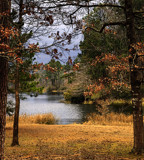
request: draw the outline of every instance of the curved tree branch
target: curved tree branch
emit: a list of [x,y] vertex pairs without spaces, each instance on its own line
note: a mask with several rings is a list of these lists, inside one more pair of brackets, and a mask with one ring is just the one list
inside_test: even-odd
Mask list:
[[103,24],[102,29],[101,27],[100,33],[102,33],[105,28],[105,27],[109,26],[120,25],[126,26],[126,22],[124,21],[120,21],[122,22],[111,22]]
[[90,29],[96,32],[101,33],[102,33],[105,28],[105,27],[110,26],[119,25],[126,26],[126,22],[124,21],[120,21],[122,22],[114,22],[104,23],[101,29],[99,30],[94,29],[96,28],[91,27],[87,27],[86,30],[89,29]]
[[52,3],[55,5],[45,6],[47,7],[40,7],[43,8],[49,8],[47,9],[59,8],[67,6],[76,6],[77,8],[77,6],[81,8],[85,8],[90,7],[88,8],[98,7],[102,7],[100,8],[107,7],[118,8],[125,9],[125,7],[120,5],[112,4],[86,4],[74,3],[70,2],[72,3],[64,2],[63,4],[60,2],[56,3]]
[[144,14],[144,11],[136,11],[138,12],[133,12],[135,15],[140,14]]

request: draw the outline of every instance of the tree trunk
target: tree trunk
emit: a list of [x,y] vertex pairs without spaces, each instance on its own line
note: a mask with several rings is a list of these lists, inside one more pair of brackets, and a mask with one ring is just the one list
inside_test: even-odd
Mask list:
[[5,133],[6,117],[6,113],[7,97],[7,83],[8,77],[7,79],[8,73],[8,58],[4,57],[5,56],[0,56],[0,160],[4,159],[4,149]]
[[131,84],[133,99],[132,98],[133,110],[133,119],[134,135],[134,143],[133,152],[140,154],[143,153],[143,118],[142,103],[142,99],[141,95],[140,86],[141,86],[139,80],[138,82],[137,78],[139,74],[140,73],[136,70],[135,70],[131,72]]
[[[6,114],[7,96],[7,92],[8,74],[8,58],[4,55],[0,54],[0,160],[3,160],[4,158],[4,150],[5,132],[6,118]],[[8,14],[10,12],[8,12],[10,9],[10,0],[0,0],[0,13],[6,12],[6,10]],[[6,16],[0,16],[0,25],[1,25],[5,28],[9,26],[8,17],[8,15]],[[1,37],[0,43],[3,43],[8,44],[9,42],[7,38],[5,37],[3,38]],[[1,48],[0,52],[4,52],[3,48],[2,50]]]
[[129,50],[131,58],[129,59],[131,71],[131,85],[132,95],[133,113],[133,120],[134,138],[134,143],[133,152],[140,154],[143,152],[143,117],[142,104],[142,100],[140,88],[141,86],[141,81],[138,79],[139,75],[139,71],[135,68],[135,64],[136,66],[138,62],[138,57],[135,55],[137,54],[135,48],[132,47],[133,44],[136,44],[137,40],[135,30],[135,19],[134,15],[133,10],[132,0],[125,0],[125,6],[126,10],[125,10],[127,26],[127,36],[129,43]]
[[15,74],[15,104],[16,102],[15,107],[14,121],[13,128],[13,137],[12,146],[19,145],[18,134],[19,125],[18,127],[19,123],[19,113],[20,105],[19,90],[19,65],[17,61],[16,65]]
[[[19,83],[20,85],[19,76],[19,63],[20,62],[16,61],[15,77],[15,104],[16,102],[15,107],[14,121],[13,128],[13,135],[12,146],[19,145],[19,134],[18,136],[19,130],[19,116],[20,104],[19,89]],[[23,0],[20,0],[19,3],[19,21],[20,25],[22,23],[23,19],[22,20],[23,4]],[[19,27],[19,35],[21,35],[21,25]]]

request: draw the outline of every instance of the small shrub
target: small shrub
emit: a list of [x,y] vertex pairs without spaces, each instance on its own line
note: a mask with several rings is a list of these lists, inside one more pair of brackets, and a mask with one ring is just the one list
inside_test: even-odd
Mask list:
[[47,113],[49,114],[35,115],[35,123],[42,124],[56,124],[57,123],[57,119],[55,117],[52,113]]
[[93,100],[96,100],[101,98],[102,94],[101,96],[101,92],[99,92],[94,94],[91,96],[92,101]]
[[[20,121],[20,123],[29,123],[27,124],[31,123],[44,124],[57,124],[58,120],[52,113],[47,113],[49,114],[41,114],[33,115],[29,115],[23,114],[25,115],[20,115],[19,119]],[[14,116],[7,116],[7,122],[13,122],[13,120]]]
[[67,101],[71,101],[72,96],[70,92],[64,92],[64,99]]

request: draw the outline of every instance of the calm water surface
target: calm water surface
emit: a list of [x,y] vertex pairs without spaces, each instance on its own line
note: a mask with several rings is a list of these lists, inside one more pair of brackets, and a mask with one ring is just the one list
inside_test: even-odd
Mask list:
[[95,105],[91,105],[73,104],[69,104],[61,103],[60,100],[63,100],[63,96],[61,95],[40,95],[37,97],[30,97],[29,95],[25,95],[25,97],[28,99],[22,100],[21,101],[20,114],[25,114],[29,115],[36,114],[51,113],[56,116],[59,120],[58,124],[66,124],[75,123],[73,122],[79,123],[83,122],[87,114],[97,111]]

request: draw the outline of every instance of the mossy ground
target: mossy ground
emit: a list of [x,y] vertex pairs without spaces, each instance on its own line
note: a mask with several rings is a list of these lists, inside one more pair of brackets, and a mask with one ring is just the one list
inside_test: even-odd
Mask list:
[[11,147],[12,137],[12,123],[8,121],[6,128],[5,158],[7,160],[27,160],[25,159],[34,160],[109,160],[107,159],[114,160],[134,159],[143,158],[138,156],[129,154],[132,148],[133,144],[133,128],[131,124],[121,126],[99,125],[82,125],[78,124],[66,125],[52,125],[36,124],[32,124],[20,123],[19,138],[20,146]]

